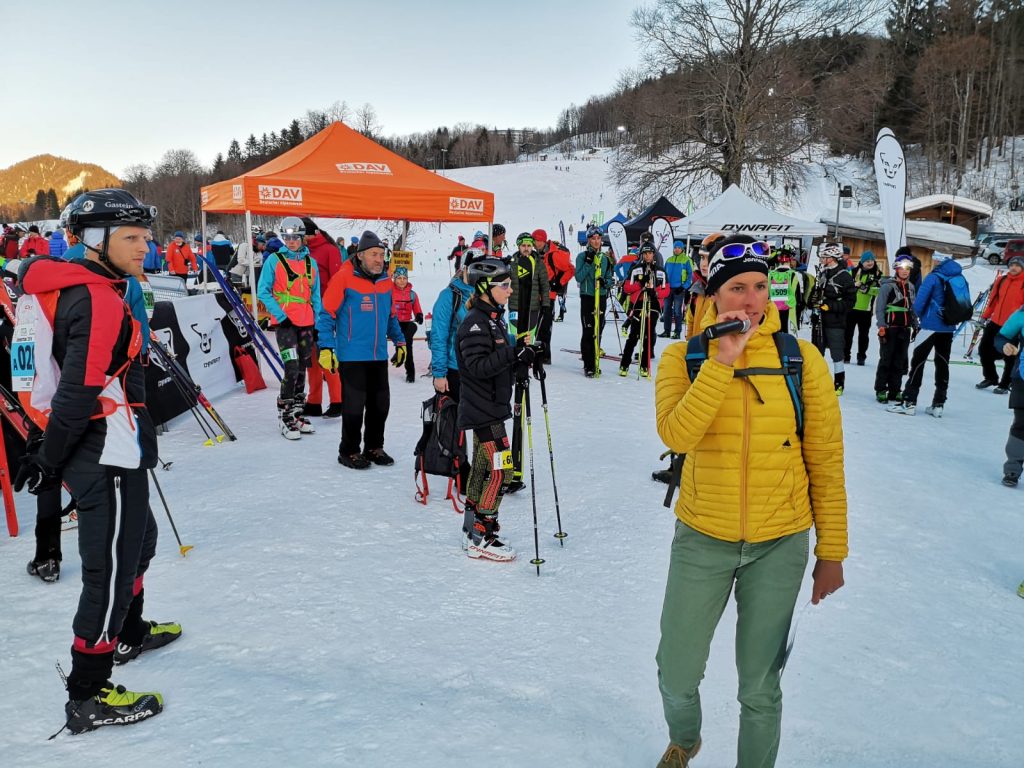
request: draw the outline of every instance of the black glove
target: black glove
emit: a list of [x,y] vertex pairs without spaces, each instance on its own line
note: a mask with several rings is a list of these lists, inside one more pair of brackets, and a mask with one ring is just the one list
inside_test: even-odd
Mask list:
[[422,313],[417,313],[415,316],[415,321],[418,325],[422,325],[424,321],[424,317]]
[[680,286],[673,289],[673,294],[676,295],[680,295],[684,294],[686,289],[681,286]]
[[523,364],[528,367],[532,364],[536,356],[535,351],[533,347],[524,345],[517,348],[515,353],[517,362]]
[[60,476],[47,467],[43,466],[35,453],[26,453],[22,460],[12,486],[17,493],[27,486],[28,491],[35,495],[58,486],[60,482]]
[[284,320],[278,323],[278,329],[289,329],[294,327],[290,319],[286,317]]
[[647,284],[649,276],[645,273],[641,273],[636,281],[637,285],[643,286]]
[[916,324],[913,329],[911,336],[911,342],[915,341],[920,331],[920,326]]
[[585,264],[593,264],[595,259],[595,253],[588,249],[585,253],[584,260]]

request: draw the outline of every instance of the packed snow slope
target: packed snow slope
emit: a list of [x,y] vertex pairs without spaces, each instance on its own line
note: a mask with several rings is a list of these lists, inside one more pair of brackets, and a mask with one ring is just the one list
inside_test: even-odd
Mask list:
[[[542,566],[539,579],[533,566],[533,519],[530,489],[504,500],[501,526],[522,557],[508,566],[469,560],[459,546],[461,520],[444,499],[444,484],[434,477],[426,507],[413,500],[412,450],[420,429],[420,403],[432,393],[428,377],[409,385],[393,370],[386,444],[397,465],[357,472],[336,464],[340,422],[316,419],[317,434],[289,443],[277,433],[273,390],[228,396],[215,403],[240,439],[206,448],[191,416],[179,419],[160,443],[170,471],[157,471],[184,542],[196,547],[182,559],[157,497],[152,497],[162,535],[147,581],[146,617],[183,623],[181,640],[115,671],[115,681],[133,689],[162,691],[167,709],[150,723],[46,741],[62,725],[65,694],[53,665],[67,665],[80,571],[75,532],[66,532],[62,579],[50,586],[25,574],[32,551],[32,497],[17,496],[23,535],[0,541],[0,590],[6,599],[0,623],[0,753],[4,766],[143,764],[242,766],[464,766],[590,768],[653,767],[667,744],[654,663],[674,515],[662,506],[665,487],[650,480],[663,448],[654,429],[653,382],[618,378],[609,360],[600,379],[585,380],[577,356],[559,349],[579,347],[578,296],[573,290],[565,323],[554,326],[554,358],[547,384],[564,545],[559,546],[540,387],[532,385],[533,468]],[[790,768],[1020,768],[1023,754],[1024,603],[1014,592],[1024,576],[1024,491],[999,485],[1009,414],[1005,399],[973,388],[981,373],[971,365],[953,365],[945,418],[893,416],[873,401],[872,386],[877,347],[873,341],[867,367],[851,366],[842,403],[851,550],[844,588],[817,607],[807,607],[811,573],[798,603],[795,648],[784,676],[785,712],[778,765]],[[465,172],[498,194],[499,218],[511,233],[600,211],[603,170],[592,160],[560,173],[538,164]],[[738,715],[733,647],[735,612],[731,606],[720,623],[702,689],[705,745],[695,767],[734,765]],[[428,306],[447,281],[447,264],[428,251],[412,281]],[[420,341],[415,349],[418,372],[427,371],[428,354]],[[603,347],[619,350],[611,323]],[[930,395],[930,367],[921,401]],[[451,236],[435,241],[449,251]]]

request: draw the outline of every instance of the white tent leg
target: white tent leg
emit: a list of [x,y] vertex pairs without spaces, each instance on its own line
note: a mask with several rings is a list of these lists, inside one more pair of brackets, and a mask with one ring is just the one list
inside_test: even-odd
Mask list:
[[201,212],[201,254],[199,254],[197,259],[203,278],[203,294],[208,292],[207,280],[208,276],[204,259],[206,251],[206,213],[205,210]]

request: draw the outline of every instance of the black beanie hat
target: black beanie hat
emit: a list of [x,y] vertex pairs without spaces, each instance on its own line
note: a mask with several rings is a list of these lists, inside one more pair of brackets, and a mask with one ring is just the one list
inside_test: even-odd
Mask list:
[[366,229],[360,237],[357,248],[357,252],[362,252],[371,248],[384,248],[385,246],[376,234],[376,233]]
[[736,276],[744,273],[753,272],[767,277],[769,273],[767,259],[747,253],[740,257],[727,259],[720,257],[719,253],[724,246],[735,243],[746,244],[757,242],[754,238],[747,235],[734,235],[720,240],[715,243],[710,258],[706,291],[707,295],[714,295],[729,280]]
[[319,233],[320,229],[312,219],[308,217],[302,217],[301,219],[305,228],[305,237],[311,237]]
[[33,224],[29,227],[28,231],[31,233],[39,234],[40,231],[38,226]]

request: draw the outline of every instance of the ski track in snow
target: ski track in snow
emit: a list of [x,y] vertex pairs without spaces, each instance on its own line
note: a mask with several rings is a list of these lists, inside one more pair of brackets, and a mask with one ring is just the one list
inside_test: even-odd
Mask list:
[[[74,531],[65,534],[62,581],[46,586],[23,571],[33,552],[31,496],[18,495],[22,536],[0,540],[2,610],[0,753],[4,766],[87,764],[154,759],[175,765],[316,766],[654,766],[667,743],[654,662],[674,515],[662,506],[665,487],[650,480],[663,448],[654,428],[653,382],[616,377],[615,364],[605,360],[601,380],[585,380],[577,356],[557,350],[579,345],[578,297],[573,289],[565,323],[555,325],[548,389],[565,546],[558,546],[540,386],[530,387],[542,576],[535,576],[530,488],[503,501],[502,526],[521,558],[509,565],[470,561],[459,547],[461,520],[443,498],[445,483],[434,477],[427,507],[413,501],[412,454],[429,378],[410,385],[393,369],[386,446],[397,465],[357,472],[336,465],[340,420],[314,420],[318,433],[291,444],[277,434],[273,388],[248,397],[238,392],[215,403],[240,440],[207,448],[187,413],[161,439],[162,457],[175,465],[159,476],[184,542],[196,547],[183,559],[154,493],[161,540],[147,579],[147,618],[182,621],[183,639],[115,671],[114,680],[132,689],[162,691],[167,709],[152,723],[45,741],[62,723],[64,695],[53,664],[69,665],[70,626],[81,578]],[[981,369],[953,365],[945,418],[889,415],[872,398],[877,343],[873,340],[867,367],[850,366],[843,399],[851,550],[844,589],[817,607],[808,608],[810,573],[796,608],[802,620],[784,680],[785,710],[779,766],[855,768],[1019,768],[1023,753],[1020,638],[1024,632],[1024,603],[1013,593],[1021,579],[1022,492],[998,484],[1010,415],[1005,399],[973,388]],[[499,192],[498,219],[514,232],[543,225],[554,237],[558,221],[535,220],[537,210],[565,210],[565,226],[598,209],[604,162],[572,162],[572,172],[555,174],[551,163],[469,170],[453,175]],[[719,625],[701,692],[704,709],[702,767],[734,765],[738,718],[733,650],[735,611],[731,604]],[[420,240],[443,256],[422,261],[412,278],[427,312],[448,278],[444,258],[462,227],[449,225]],[[540,176],[538,200],[505,188],[527,185],[531,173]],[[417,368],[423,374],[430,354],[416,342]],[[610,322],[603,339],[606,351],[618,348]],[[920,401],[926,406],[933,375],[929,365]]]

